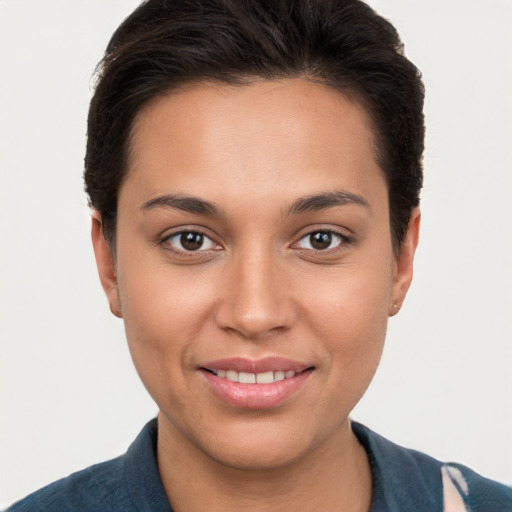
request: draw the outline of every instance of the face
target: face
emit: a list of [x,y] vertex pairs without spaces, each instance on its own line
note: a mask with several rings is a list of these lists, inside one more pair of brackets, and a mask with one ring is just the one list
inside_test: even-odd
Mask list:
[[266,468],[290,464],[349,436],[347,417],[371,381],[381,356],[388,317],[396,304],[400,306],[409,285],[419,217],[415,212],[402,253],[394,257],[391,240],[387,186],[375,155],[371,120],[362,107],[329,87],[300,80],[262,81],[245,86],[197,85],[155,100],[139,114],[134,126],[129,173],[120,191],[115,258],[101,235],[100,218],[93,221],[93,235],[100,275],[113,311],[124,319],[129,347],[138,373],[160,410],[160,431],[196,452],[229,466],[243,468]]

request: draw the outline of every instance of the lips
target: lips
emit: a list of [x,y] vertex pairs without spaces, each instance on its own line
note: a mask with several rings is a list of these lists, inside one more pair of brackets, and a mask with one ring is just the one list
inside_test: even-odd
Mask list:
[[200,368],[213,393],[224,402],[232,406],[253,409],[271,408],[278,406],[300,390],[314,369],[312,365],[283,358],[273,357],[254,361],[242,358],[232,358],[208,362]]

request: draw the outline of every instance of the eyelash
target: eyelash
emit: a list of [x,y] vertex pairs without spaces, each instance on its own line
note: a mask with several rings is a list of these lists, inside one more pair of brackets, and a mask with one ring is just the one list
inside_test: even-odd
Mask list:
[[[222,247],[211,239],[212,238],[200,230],[191,229],[189,230],[183,230],[169,234],[158,241],[158,244],[163,246],[167,245],[171,247],[167,250],[171,250],[181,255],[191,255],[198,254],[213,250],[218,250]],[[201,237],[201,246],[195,250],[183,247],[183,236],[191,236]],[[174,239],[181,244],[182,248],[178,248],[172,245],[172,240]],[[206,243],[214,247],[209,247],[206,249],[200,249]],[[190,243],[194,243],[194,240],[190,239]]]
[[[221,245],[215,242],[212,238],[202,231],[195,229],[177,231],[170,234],[157,241],[157,245],[162,245],[166,249],[183,256],[191,256],[205,253],[211,251],[217,251],[222,249]],[[352,241],[350,238],[334,230],[326,229],[317,229],[308,232],[299,238],[299,240],[290,246],[294,249],[315,254],[329,254],[340,251],[350,245]],[[188,249],[183,246],[184,241],[183,236],[200,237],[201,245],[196,249]],[[324,241],[329,243],[336,242],[335,247],[319,248],[315,248],[312,244],[312,237],[316,235],[321,235],[320,242]],[[308,241],[310,247],[305,247],[298,245],[303,241]],[[182,246],[181,248],[177,247],[172,243],[173,239]],[[201,248],[206,242],[211,247]],[[191,237],[189,242],[194,243],[194,241]]]
[[[337,231],[329,229],[316,229],[305,234],[296,242],[292,244],[300,250],[311,252],[316,255],[335,253],[346,248],[352,244],[352,239],[344,235]],[[316,235],[321,235],[320,242],[325,241],[329,242],[329,245],[337,240],[335,247],[319,248],[315,248],[312,244],[312,237]],[[299,244],[303,241],[307,241],[310,247],[300,247]]]

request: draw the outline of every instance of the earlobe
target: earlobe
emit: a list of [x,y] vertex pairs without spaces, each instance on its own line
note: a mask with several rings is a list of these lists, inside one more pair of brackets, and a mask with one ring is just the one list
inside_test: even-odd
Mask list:
[[421,214],[418,206],[412,212],[407,232],[399,253],[396,259],[389,309],[389,317],[398,314],[412,281],[413,273],[414,258],[419,239],[419,235]]
[[111,249],[108,243],[105,239],[102,227],[101,215],[97,211],[93,211],[91,218],[92,222],[91,229],[91,236],[100,280],[110,306],[111,312],[117,317],[122,318],[122,314],[119,296],[119,292],[113,254]]

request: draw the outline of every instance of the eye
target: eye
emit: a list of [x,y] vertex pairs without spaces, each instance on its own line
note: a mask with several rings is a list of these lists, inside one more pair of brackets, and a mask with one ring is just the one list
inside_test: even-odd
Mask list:
[[169,236],[163,240],[163,243],[170,245],[175,251],[192,252],[205,251],[219,248],[219,246],[208,237],[202,233],[194,231],[183,231]]
[[307,249],[317,251],[324,251],[338,247],[347,241],[346,238],[339,234],[331,231],[315,231],[301,238],[297,244],[298,247],[302,249]]

